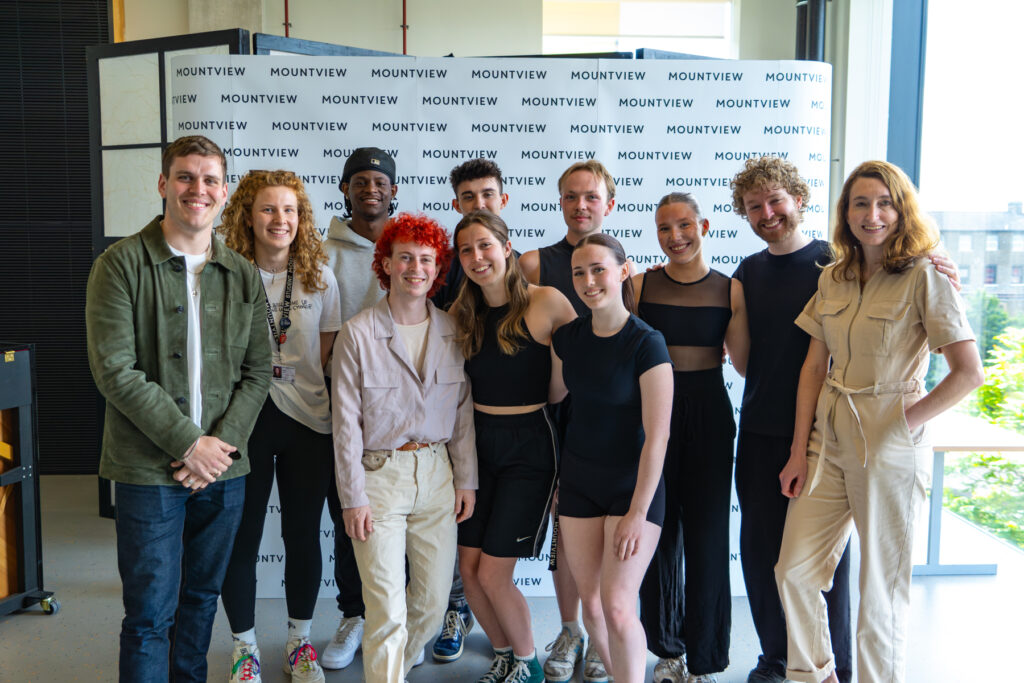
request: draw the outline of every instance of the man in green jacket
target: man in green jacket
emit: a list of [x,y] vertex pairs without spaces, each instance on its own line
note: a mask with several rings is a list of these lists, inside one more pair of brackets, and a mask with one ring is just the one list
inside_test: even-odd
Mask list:
[[200,135],[176,139],[164,152],[158,190],[166,201],[165,216],[158,216],[139,232],[112,245],[95,261],[88,283],[86,310],[89,364],[95,381],[107,404],[99,474],[115,482],[117,546],[125,612],[120,638],[119,679],[126,681],[167,681],[206,681],[206,655],[225,569],[242,510],[245,474],[250,470],[244,449],[270,384],[271,356],[266,330],[266,299],[256,270],[242,257],[213,238],[213,223],[227,198],[225,156],[216,144]]

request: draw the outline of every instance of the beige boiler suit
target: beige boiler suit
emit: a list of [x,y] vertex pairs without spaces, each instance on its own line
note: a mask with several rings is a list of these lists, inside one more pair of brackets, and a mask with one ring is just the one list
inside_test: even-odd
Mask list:
[[923,426],[911,432],[903,411],[924,396],[923,380],[927,369],[928,353],[955,342],[975,339],[965,317],[963,303],[949,281],[923,258],[902,273],[877,272],[861,289],[858,279],[834,281],[829,267],[820,276],[818,289],[795,323],[827,346],[832,364],[817,402],[814,424],[807,449],[808,477],[802,494],[790,503],[776,575],[788,627],[788,678],[797,682],[820,683],[834,669],[825,602],[820,591],[830,589],[833,572],[855,524],[860,538],[860,604],[857,628],[858,681],[865,683],[903,681],[914,515],[923,498],[931,451]]

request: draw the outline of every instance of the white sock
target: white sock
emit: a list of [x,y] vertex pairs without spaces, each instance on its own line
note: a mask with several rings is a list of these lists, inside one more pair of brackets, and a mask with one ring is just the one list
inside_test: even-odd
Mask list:
[[563,627],[568,629],[575,636],[582,636],[582,628],[577,619],[572,621],[565,621],[561,622]]
[[527,661],[532,661],[535,657],[535,649],[526,655],[522,656],[515,654],[514,656],[516,660]]
[[513,651],[511,646],[500,648],[493,648],[495,654],[498,655],[505,654]]
[[288,639],[291,640],[304,638],[308,639],[310,634],[312,621],[311,619],[303,620],[288,618]]
[[232,638],[237,641],[253,646],[256,646],[257,642],[254,628],[253,628],[246,631],[238,633],[232,633]]

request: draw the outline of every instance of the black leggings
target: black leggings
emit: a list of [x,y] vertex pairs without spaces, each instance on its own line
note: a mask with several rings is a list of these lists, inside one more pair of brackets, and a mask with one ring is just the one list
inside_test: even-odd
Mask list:
[[288,616],[297,619],[312,619],[323,571],[320,541],[320,521],[329,485],[333,477],[332,435],[317,433],[281,412],[267,397],[248,443],[248,454],[251,469],[246,481],[244,511],[232,550],[222,591],[222,601],[233,633],[244,632],[254,627],[256,584],[256,564],[271,490],[276,472],[280,503],[281,531],[285,549],[285,588]]

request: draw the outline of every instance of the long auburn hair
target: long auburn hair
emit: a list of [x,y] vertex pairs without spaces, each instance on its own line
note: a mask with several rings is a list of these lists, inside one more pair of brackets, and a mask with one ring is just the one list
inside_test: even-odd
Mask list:
[[285,187],[292,190],[296,196],[299,218],[296,236],[288,249],[295,262],[295,271],[308,291],[322,291],[326,289],[320,266],[328,261],[322,246],[322,241],[314,226],[312,206],[301,179],[292,172],[284,170],[269,171],[263,170],[253,170],[245,174],[222,213],[222,222],[217,231],[224,235],[226,245],[255,264],[255,240],[252,222],[252,211],[255,198],[259,191],[267,187]]
[[899,216],[896,229],[885,244],[882,260],[882,268],[889,273],[899,273],[910,267],[915,260],[929,253],[939,245],[939,234],[931,219],[921,210],[914,185],[900,168],[886,161],[866,161],[859,165],[846,180],[837,204],[832,247],[835,258],[831,274],[835,281],[857,278],[863,258],[859,243],[852,233],[847,217],[854,182],[861,178],[875,178],[886,186]]
[[[573,251],[579,250],[588,245],[595,245],[605,247],[611,251],[618,265],[625,265],[628,261],[623,247],[617,239],[601,232],[588,234],[575,245]],[[636,302],[632,279],[628,277],[621,284],[621,293],[624,306],[631,313],[636,313]]]
[[[529,305],[528,284],[514,253],[510,252],[505,261],[504,287],[509,300],[509,310],[500,320],[497,327],[497,340],[500,351],[506,355],[515,355],[528,337],[524,316]],[[457,323],[456,341],[460,344],[465,358],[469,359],[481,350],[484,338],[486,317],[489,309],[480,286],[466,276],[457,296],[450,309]],[[467,213],[457,225],[454,231],[454,241],[458,255],[458,240],[461,232],[473,225],[481,225],[489,231],[503,247],[509,242],[507,225],[500,217],[486,210],[476,210]]]

